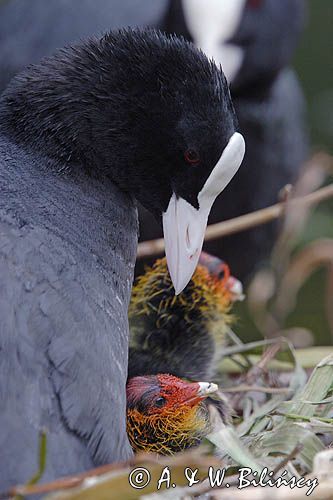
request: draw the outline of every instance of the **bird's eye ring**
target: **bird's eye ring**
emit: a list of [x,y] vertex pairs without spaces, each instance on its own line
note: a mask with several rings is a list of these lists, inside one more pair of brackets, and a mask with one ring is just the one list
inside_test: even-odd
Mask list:
[[160,397],[155,400],[155,406],[160,408],[164,406],[166,402],[166,399],[164,397]]
[[188,149],[184,154],[184,158],[187,163],[191,165],[197,165],[200,161],[200,157],[198,153],[198,152],[193,149]]

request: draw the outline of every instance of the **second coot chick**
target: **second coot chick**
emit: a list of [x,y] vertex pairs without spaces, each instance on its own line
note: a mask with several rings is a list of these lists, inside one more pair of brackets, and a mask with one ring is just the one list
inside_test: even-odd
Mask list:
[[145,274],[137,278],[133,288],[129,311],[130,326],[129,377],[165,373],[194,380],[208,380],[215,374],[215,363],[218,359],[223,346],[226,329],[233,321],[231,309],[234,302],[243,299],[242,284],[231,275],[227,264],[217,258],[202,252],[196,271],[185,290],[178,296],[174,296],[165,258],[157,260],[152,268],[147,268]]

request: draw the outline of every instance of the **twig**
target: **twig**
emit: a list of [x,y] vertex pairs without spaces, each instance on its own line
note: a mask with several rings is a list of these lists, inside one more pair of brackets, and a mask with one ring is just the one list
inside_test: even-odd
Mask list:
[[333,418],[325,418],[317,416],[305,416],[292,413],[286,413],[277,411],[273,411],[272,415],[283,416],[289,419],[296,420],[300,420],[306,422],[318,421],[320,422],[327,423],[333,425]]
[[273,470],[273,476],[280,470],[287,465],[289,461],[295,458],[299,452],[303,449],[304,445],[302,443],[298,443],[290,453],[286,456],[284,458]]
[[252,385],[242,384],[236,387],[222,388],[221,386],[221,391],[224,393],[228,393],[249,392],[251,391],[256,392],[261,392],[271,394],[275,394],[292,392],[292,390],[288,388],[278,388],[264,387],[256,385]]
[[58,490],[72,488],[78,486],[86,479],[92,477],[100,476],[100,475],[120,469],[129,463],[118,463],[116,464],[110,464],[93,469],[83,473],[67,477],[63,477],[51,482],[40,484],[22,485],[18,485],[11,488],[6,492],[0,493],[0,499],[7,499],[19,495],[25,496],[35,494],[42,494],[52,492]]
[[[165,465],[169,466],[170,457],[162,457],[154,453],[141,452],[136,454],[133,458],[125,462],[119,462],[111,464],[107,464],[87,471],[82,473],[57,479],[47,483],[31,485],[18,485],[14,486],[5,492],[0,493],[0,500],[7,500],[17,495],[29,496],[30,495],[39,495],[80,486],[86,479],[93,478],[113,472],[121,472],[127,475],[131,468],[138,464],[146,464],[163,468]],[[173,461],[173,465],[183,465],[187,460],[190,465],[193,460],[197,467],[207,468],[211,465],[217,466],[222,462],[212,459],[214,457],[198,456],[196,450],[190,450],[177,456]]]
[[[284,214],[286,202],[281,202],[266,208],[249,213],[232,219],[208,226],[205,237],[205,241],[214,240],[225,236],[244,231],[251,228],[268,223]],[[333,183],[307,195],[288,200],[289,209],[294,207],[307,206],[320,202],[333,197]],[[164,241],[163,238],[138,243],[137,259],[141,259],[161,255],[164,251]]]
[[[240,346],[244,345],[242,341],[230,327],[227,327],[226,334],[229,338],[236,346]],[[243,357],[246,363],[248,368],[252,368],[252,364],[248,356],[247,356],[243,354]],[[238,362],[233,357],[234,362],[237,364]]]
[[[243,380],[248,383],[245,385],[251,386],[267,369],[269,362],[274,358],[277,353],[281,349],[282,343],[279,338],[279,341],[272,345],[268,346],[266,350],[263,353],[259,361],[254,365],[252,367],[243,378]],[[242,398],[242,394],[238,394],[232,398],[232,405],[234,408],[237,407]]]

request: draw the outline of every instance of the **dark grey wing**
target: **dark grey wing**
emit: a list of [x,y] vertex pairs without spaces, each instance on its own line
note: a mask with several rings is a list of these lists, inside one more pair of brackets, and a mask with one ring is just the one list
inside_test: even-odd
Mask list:
[[19,227],[1,212],[0,217],[0,360],[0,399],[1,403],[0,420],[0,483],[3,489],[19,482],[23,483],[30,479],[38,467],[38,438],[40,430],[45,429],[47,436],[47,463],[46,478],[54,478],[54,471],[60,476],[83,470],[92,465],[92,458],[87,451],[85,444],[69,428],[64,421],[59,398],[55,391],[55,372],[48,353],[51,346],[50,340],[52,331],[51,319],[47,309],[48,297],[50,293],[58,295],[59,313],[62,298],[56,286],[56,280],[34,271],[34,261],[38,261],[38,268],[53,268],[48,262],[45,253],[45,241],[28,227]]
[[132,282],[136,243],[137,218],[127,196],[111,185],[101,184],[89,178],[84,189],[78,180],[46,173],[38,176],[38,158],[30,170],[31,155],[24,154],[0,138],[1,153],[0,158],[0,310],[0,488],[27,481],[36,472],[38,459],[38,437],[41,429],[45,429],[47,437],[47,464],[45,480],[85,470],[91,466],[125,459],[132,455],[126,432],[126,400],[125,387],[127,375],[128,337],[127,309]]

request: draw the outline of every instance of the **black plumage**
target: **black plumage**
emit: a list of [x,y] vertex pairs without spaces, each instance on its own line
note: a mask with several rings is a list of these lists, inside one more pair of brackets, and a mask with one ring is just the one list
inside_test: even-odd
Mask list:
[[[220,392],[206,398],[197,417],[190,419],[193,425],[188,425],[186,406],[176,397],[170,407],[168,400],[181,381],[177,377],[196,382],[214,380],[217,375],[218,366],[226,341],[225,337],[229,326],[235,319],[232,314],[232,306],[235,301],[243,299],[241,283],[230,274],[228,265],[219,259],[202,252],[197,268],[185,290],[178,296],[174,296],[165,259],[158,259],[151,268],[146,268],[145,273],[138,277],[133,287],[129,310],[130,336],[127,394],[128,432],[132,446],[136,451],[143,450],[166,454],[182,450],[199,444],[204,436],[224,423],[229,422],[231,411],[226,399]],[[162,395],[162,409],[158,408],[155,417],[154,405],[158,406]],[[206,425],[200,429],[200,416],[204,418]],[[190,388],[182,387],[180,394]]]
[[[205,56],[185,41],[148,30],[142,32],[128,30],[110,33],[100,39],[92,39],[60,51],[17,76],[6,89],[0,101],[0,276],[0,396],[2,409],[0,415],[0,487],[27,481],[37,469],[38,432],[44,428],[47,434],[47,466],[44,480],[81,471],[93,465],[129,458],[131,452],[125,429],[125,387],[127,374],[128,332],[127,310],[133,275],[137,238],[136,198],[159,217],[164,212],[173,191],[195,205],[198,192],[210,174],[236,127],[236,121],[224,75]],[[193,145],[203,152],[201,164],[195,168],[184,161],[184,152]]]

